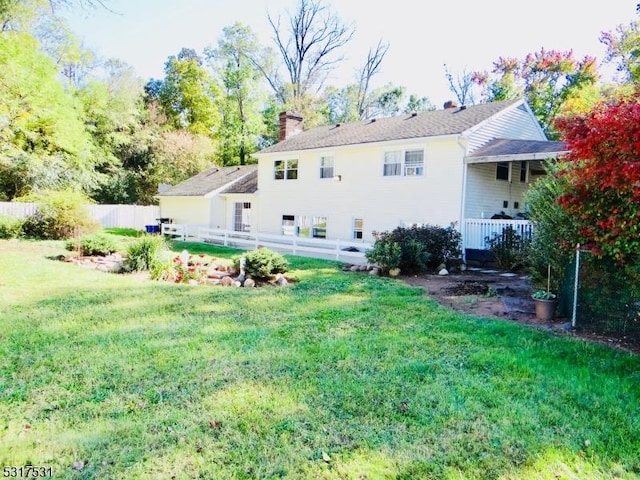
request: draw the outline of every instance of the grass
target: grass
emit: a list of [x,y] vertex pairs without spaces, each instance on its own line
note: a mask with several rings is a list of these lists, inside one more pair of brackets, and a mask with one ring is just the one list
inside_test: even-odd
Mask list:
[[[52,467],[55,478],[162,479],[253,479],[258,478],[317,479],[587,479],[640,478],[640,359],[630,354],[505,322],[466,316],[450,311],[399,281],[340,271],[336,262],[288,257],[297,282],[286,288],[243,289],[156,283],[129,276],[107,274],[47,259],[63,251],[61,244],[0,240],[0,466],[39,465]],[[230,258],[236,250],[177,242],[175,249]]]

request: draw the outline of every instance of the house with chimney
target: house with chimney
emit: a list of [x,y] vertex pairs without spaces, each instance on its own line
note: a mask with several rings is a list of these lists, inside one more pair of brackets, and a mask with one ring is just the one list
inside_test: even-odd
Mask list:
[[[564,154],[566,150],[561,142],[548,141],[532,111],[524,100],[511,100],[464,107],[449,102],[440,110],[326,126],[303,130],[300,116],[281,114],[281,140],[258,153],[258,193],[260,200],[258,227],[262,233],[373,241],[373,232],[420,224],[448,226],[453,223],[468,237],[476,235],[476,248],[484,249],[484,239],[499,222],[485,222],[493,217],[527,226],[525,195],[528,186],[544,173],[543,161]],[[482,228],[473,233],[468,227],[475,224]]]
[[282,112],[279,119],[280,137],[278,142],[254,154],[258,162],[248,179],[240,176],[234,182],[251,179],[251,188],[236,188],[231,184],[197,191],[178,185],[168,195],[193,193],[207,198],[211,208],[200,211],[198,218],[186,216],[186,211],[198,207],[184,199],[180,208],[169,216],[160,195],[161,215],[208,224],[213,228],[307,238],[346,240],[352,244],[373,242],[375,231],[391,230],[397,227],[427,224],[445,226],[453,224],[462,232],[466,249],[484,249],[486,237],[508,224],[527,230],[525,193],[531,183],[544,173],[544,160],[566,154],[564,144],[547,139],[532,111],[524,100],[518,99],[461,107],[447,101],[443,109],[304,129],[302,117],[292,112]]

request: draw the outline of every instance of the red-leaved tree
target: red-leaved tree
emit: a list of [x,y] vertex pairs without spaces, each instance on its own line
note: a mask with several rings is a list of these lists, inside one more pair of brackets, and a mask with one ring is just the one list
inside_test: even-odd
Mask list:
[[601,103],[588,114],[560,119],[555,123],[570,151],[563,161],[571,163],[564,173],[567,177],[570,190],[559,198],[559,203],[579,224],[579,233],[582,243],[591,247],[594,254],[613,258],[619,265],[638,260],[640,249],[640,91],[632,96],[610,103]]

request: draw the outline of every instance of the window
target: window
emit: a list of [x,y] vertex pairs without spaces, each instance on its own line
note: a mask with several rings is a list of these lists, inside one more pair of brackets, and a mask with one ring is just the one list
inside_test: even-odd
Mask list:
[[251,216],[251,202],[235,202],[234,221],[234,231],[241,232],[250,232]]
[[526,161],[522,161],[520,167],[520,182],[522,183],[526,183],[527,177],[527,163]]
[[282,215],[282,234],[288,236],[294,236],[296,232],[295,231],[295,216],[291,215]]
[[330,179],[334,177],[334,161],[333,157],[322,156],[320,162],[320,179]]
[[424,173],[424,150],[409,150],[405,151],[393,151],[385,152],[384,163],[383,176],[422,176]]
[[312,238],[326,238],[326,233],[327,221],[326,217],[313,217],[312,226]]
[[405,152],[405,168],[404,172],[405,176],[419,176],[423,175],[424,165],[424,150],[412,150]]
[[498,162],[496,168],[496,179],[499,180],[504,180],[508,181],[509,179],[509,163],[507,162]]
[[363,219],[361,219],[355,218],[353,224],[353,238],[356,239],[362,239],[363,237]]
[[277,180],[293,180],[298,178],[298,160],[276,160],[274,163],[274,179]]
[[397,176],[401,175],[402,161],[402,152],[398,151],[392,151],[390,152],[385,152],[384,165],[383,176]]

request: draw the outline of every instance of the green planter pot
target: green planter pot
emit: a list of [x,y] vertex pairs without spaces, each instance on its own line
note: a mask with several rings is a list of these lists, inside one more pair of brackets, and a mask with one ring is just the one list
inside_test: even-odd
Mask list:
[[539,320],[544,321],[550,321],[554,319],[557,306],[557,299],[534,299],[536,316]]

